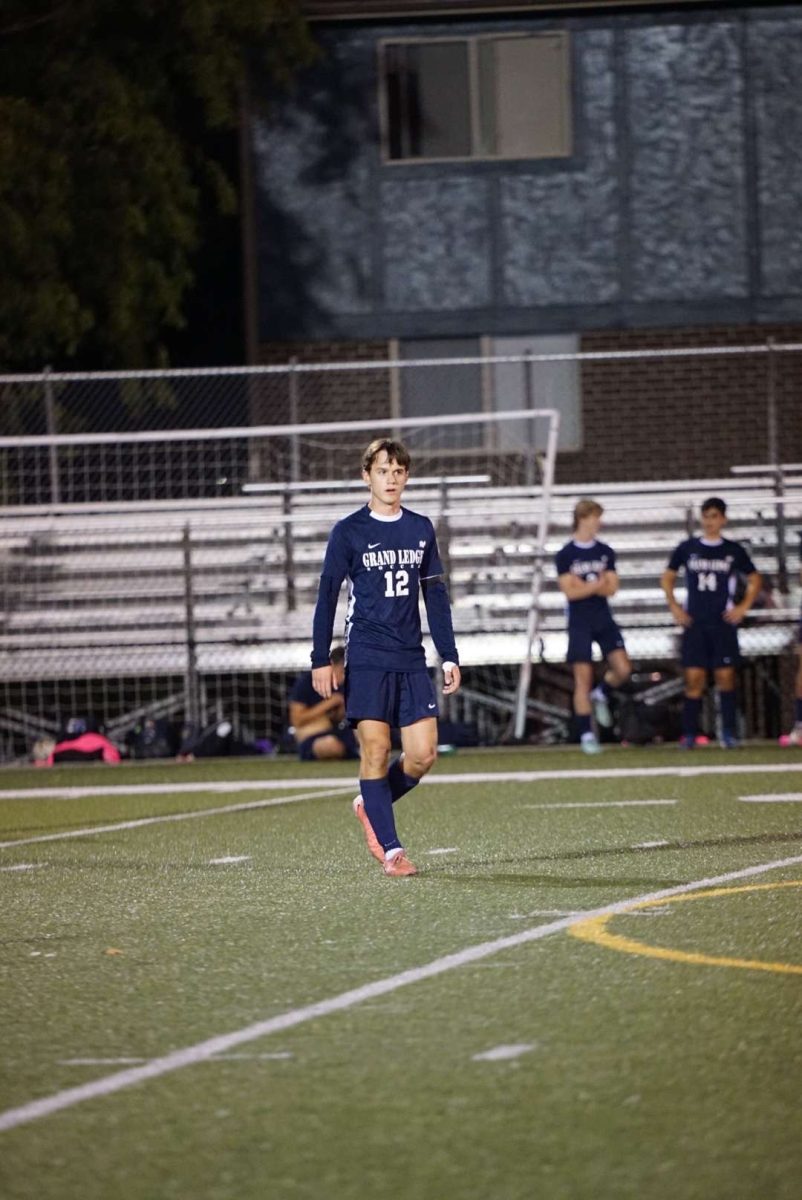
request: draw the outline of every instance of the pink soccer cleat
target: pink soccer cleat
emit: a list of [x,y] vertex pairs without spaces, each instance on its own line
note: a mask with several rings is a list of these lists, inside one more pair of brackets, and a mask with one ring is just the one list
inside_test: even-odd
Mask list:
[[383,848],[376,837],[375,833],[365,812],[364,805],[361,794],[353,799],[352,805],[354,813],[362,825],[367,845],[370,852],[378,861],[384,863],[385,857]]
[[390,858],[384,859],[384,871],[385,875],[393,877],[400,877],[413,876],[417,874],[417,869],[407,857],[404,850]]

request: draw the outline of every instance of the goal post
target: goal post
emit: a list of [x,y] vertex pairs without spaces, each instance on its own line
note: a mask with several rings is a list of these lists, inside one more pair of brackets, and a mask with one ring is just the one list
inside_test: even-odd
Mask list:
[[[286,725],[288,684],[309,665],[312,616],[328,534],[334,522],[367,501],[359,465],[365,445],[376,436],[397,436],[409,447],[413,467],[403,503],[433,519],[446,571],[457,641],[466,669],[485,668],[497,683],[484,705],[481,686],[470,688],[472,706],[494,711],[493,691],[505,687],[510,666],[523,673],[535,638],[559,425],[554,409],[518,408],[503,412],[381,417],[284,425],[0,438],[0,453],[26,473],[13,486],[36,502],[0,507],[0,532],[7,550],[0,574],[8,604],[0,656],[0,752],[7,759],[26,727],[30,737],[88,710],[116,734],[153,713],[195,725],[230,718],[277,744]],[[60,499],[48,497],[54,453],[58,456]],[[494,728],[509,728],[514,706],[506,696]],[[424,615],[424,641],[429,667],[438,665]],[[243,471],[234,486],[219,482],[234,467]],[[342,594],[335,629],[343,629],[346,596]],[[294,458],[304,478],[291,480],[287,466]],[[466,715],[445,703],[445,714]]]
[[527,616],[526,639],[525,649],[521,664],[515,715],[514,733],[516,740],[522,740],[525,732],[527,704],[531,682],[532,654],[540,623],[540,603],[544,574],[544,563],[549,526],[551,502],[559,434],[559,413],[551,410],[549,418],[547,450],[544,459],[540,511],[532,576],[529,608]]

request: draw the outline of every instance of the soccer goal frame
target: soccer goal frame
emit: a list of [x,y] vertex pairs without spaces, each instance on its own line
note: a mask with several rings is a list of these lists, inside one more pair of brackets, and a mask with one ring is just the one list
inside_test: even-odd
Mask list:
[[[365,499],[359,468],[360,447],[376,436],[396,436],[412,446],[413,472],[404,503],[433,517],[448,575],[450,543],[465,579],[464,552],[469,549],[476,578],[492,577],[492,589],[507,590],[505,543],[515,540],[515,524],[526,528],[524,556],[510,559],[522,584],[529,578],[526,630],[520,610],[499,628],[489,628],[474,610],[470,583],[456,622],[457,641],[467,665],[511,664],[519,673],[516,732],[525,716],[533,649],[540,625],[539,609],[559,431],[557,409],[523,408],[507,411],[206,429],[0,437],[0,450],[37,450],[42,469],[33,477],[47,483],[51,455],[61,454],[75,477],[87,481],[87,499],[13,505],[0,510],[15,561],[48,562],[48,575],[14,576],[20,600],[16,623],[0,652],[0,687],[8,692],[5,707],[29,708],[31,679],[42,680],[42,702],[30,718],[50,716],[55,702],[43,698],[73,680],[100,680],[102,718],[109,728],[159,700],[180,674],[185,680],[185,715],[197,721],[205,681],[223,672],[284,677],[308,665],[312,598],[329,528]],[[191,472],[226,461],[225,445],[236,446],[240,460],[286,463],[289,457],[316,453],[320,445],[339,446],[349,478],[291,481],[288,473],[261,482],[254,471],[234,495],[190,497],[170,493],[166,477],[151,494],[141,489],[133,500],[88,497],[119,463],[130,476],[139,463],[180,461]],[[131,680],[142,671],[152,683],[121,706],[108,702],[118,678]],[[30,593],[37,607],[36,630],[48,629],[47,605],[58,608],[51,639],[27,632],[24,598]],[[260,604],[260,575],[272,572],[271,591],[261,630],[249,616]],[[253,552],[262,546],[268,553],[261,566]],[[236,616],[241,635],[225,627]],[[498,472],[507,453],[509,476]],[[150,458],[168,448],[174,457]]]

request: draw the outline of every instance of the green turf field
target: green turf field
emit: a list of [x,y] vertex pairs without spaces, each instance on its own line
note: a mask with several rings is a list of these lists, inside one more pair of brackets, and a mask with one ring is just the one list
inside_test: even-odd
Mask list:
[[0,776],[0,1196],[44,1200],[312,1200],[396,1200],[796,1200],[802,1191],[802,946],[802,752],[765,747],[734,752],[610,750],[592,762],[573,750],[464,753],[442,759],[427,782],[399,804],[398,823],[420,876],[388,880],[368,854],[352,809],[354,766],[255,760],[133,767],[3,772]]

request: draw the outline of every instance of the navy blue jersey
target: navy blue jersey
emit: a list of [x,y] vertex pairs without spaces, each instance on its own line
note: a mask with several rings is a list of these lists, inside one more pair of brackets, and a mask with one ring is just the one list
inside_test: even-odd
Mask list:
[[733,598],[739,575],[750,575],[757,570],[742,544],[723,538],[711,543],[697,536],[685,540],[676,547],[668,563],[668,569],[677,572],[684,567],[687,592],[685,607],[691,617],[698,623],[711,623],[717,621],[727,609],[734,605]]
[[442,579],[443,569],[431,520],[404,507],[395,517],[381,517],[366,505],[334,525],[327,547],[313,626],[312,666],[317,667],[328,664],[336,603],[343,580],[349,580],[349,599],[345,633],[347,667],[405,671],[425,669],[419,602],[422,587],[432,636],[442,660],[458,663],[447,595]]
[[308,707],[314,706],[321,701],[321,697],[315,690],[312,684],[312,679],[311,672],[305,672],[297,677],[289,693],[289,701],[300,703]]
[[[579,543],[571,540],[554,556],[558,575],[570,574],[584,581],[596,581],[605,570],[614,571],[616,567],[615,553],[611,547],[601,542]],[[568,602],[568,613],[569,627],[592,625],[611,616],[607,598],[600,595],[593,595]]]

